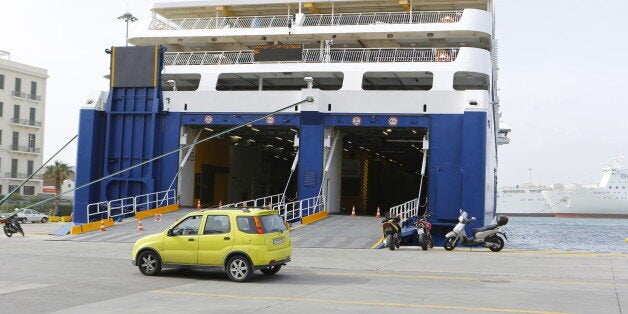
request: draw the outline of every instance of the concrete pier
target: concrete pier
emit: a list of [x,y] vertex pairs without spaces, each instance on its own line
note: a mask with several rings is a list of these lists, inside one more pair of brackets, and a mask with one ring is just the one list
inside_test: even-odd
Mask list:
[[382,313],[487,312],[525,313],[565,312],[572,313],[626,313],[628,306],[628,253],[592,253],[584,252],[505,250],[496,254],[485,249],[457,249],[449,253],[441,249],[421,251],[416,248],[404,247],[397,251],[364,249],[295,248],[292,262],[273,277],[257,273],[251,282],[233,284],[221,272],[181,270],[167,270],[157,277],[146,277],[130,264],[131,242],[112,242],[50,241],[42,230],[48,227],[44,224],[25,224],[26,237],[0,237],[0,260],[3,270],[0,276],[0,301],[6,308],[25,313],[57,312],[66,313],[87,313],[153,312],[160,313],[203,312],[237,313],[250,312],[287,313],[304,312]]

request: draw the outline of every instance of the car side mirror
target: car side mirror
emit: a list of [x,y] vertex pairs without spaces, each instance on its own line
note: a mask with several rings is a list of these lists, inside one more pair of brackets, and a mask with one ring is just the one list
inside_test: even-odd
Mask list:
[[167,231],[167,235],[169,236],[173,236],[174,235],[173,230],[174,229],[170,229]]

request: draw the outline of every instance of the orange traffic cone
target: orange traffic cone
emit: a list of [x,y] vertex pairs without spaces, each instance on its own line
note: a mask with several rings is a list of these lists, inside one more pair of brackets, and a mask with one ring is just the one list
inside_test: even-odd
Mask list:
[[106,231],[104,220],[105,219],[101,219],[100,231]]
[[197,207],[196,208],[197,210],[201,210],[202,209],[200,201],[200,198],[197,203]]
[[144,230],[143,225],[141,220],[142,219],[138,220],[138,224],[137,229],[139,231],[144,231],[145,229]]
[[352,211],[351,216],[356,216],[355,207],[354,205],[352,208]]
[[375,217],[378,218],[382,217],[381,216],[380,212],[380,208],[378,206],[377,208],[377,212]]

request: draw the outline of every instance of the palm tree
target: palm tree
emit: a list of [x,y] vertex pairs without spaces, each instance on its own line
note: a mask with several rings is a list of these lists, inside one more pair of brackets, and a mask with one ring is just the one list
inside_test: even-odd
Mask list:
[[[45,172],[42,177],[46,180],[53,180],[56,191],[57,197],[61,192],[61,188],[63,181],[64,181],[74,174],[74,171],[69,168],[71,167],[62,162],[55,161],[54,165],[50,165],[45,167]],[[58,198],[56,198],[54,203],[58,205]]]

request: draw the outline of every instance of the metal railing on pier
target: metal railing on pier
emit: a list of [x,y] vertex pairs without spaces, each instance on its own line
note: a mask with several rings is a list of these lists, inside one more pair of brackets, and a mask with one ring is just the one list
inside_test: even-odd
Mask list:
[[417,216],[419,211],[419,203],[418,197],[417,199],[413,199],[407,202],[391,207],[386,217],[393,217],[400,216],[402,221],[403,221],[411,217]]
[[[452,62],[456,60],[460,48],[375,48],[371,49],[367,48],[335,48],[326,53],[325,50],[317,49],[304,49],[302,55],[301,63],[367,63],[390,62]],[[194,52],[179,52],[165,53],[164,60],[164,65],[214,65],[237,64],[249,64],[260,63],[255,61],[253,50],[242,50],[240,51],[216,51]],[[294,63],[294,61],[289,61],[289,63]]]
[[176,191],[173,189],[170,190],[162,191],[140,195],[133,197],[128,197],[109,201],[105,201],[93,203],[87,206],[87,216],[88,222],[97,221],[97,220],[111,218],[115,220],[124,218],[130,216],[134,216],[137,212],[171,205],[176,203]]
[[248,200],[234,203],[226,204],[218,207],[220,208],[229,207],[266,207],[271,208],[276,205],[284,203],[284,193],[277,194],[263,197],[252,200]]

